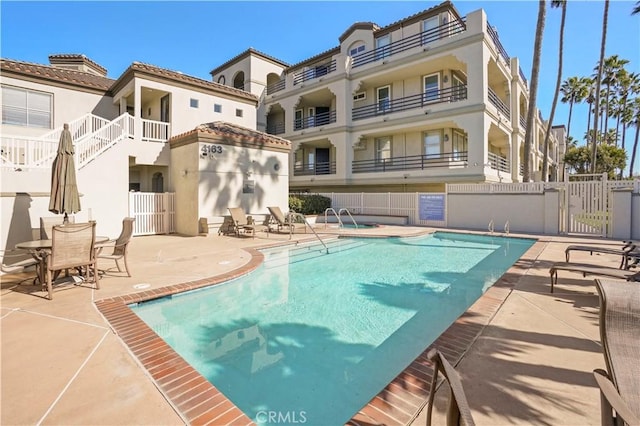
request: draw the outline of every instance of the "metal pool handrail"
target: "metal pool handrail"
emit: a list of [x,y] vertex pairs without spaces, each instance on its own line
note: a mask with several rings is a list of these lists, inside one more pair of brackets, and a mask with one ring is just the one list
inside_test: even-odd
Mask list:
[[343,224],[339,215],[335,210],[334,208],[327,208],[325,211],[325,228],[327,227],[328,219],[328,213],[331,212],[335,215],[339,224],[339,227],[342,228],[343,226]]
[[[341,208],[338,212],[338,217],[341,213],[342,214],[343,211],[347,213],[348,217],[349,216],[356,228],[356,229],[358,228],[358,224],[357,223],[347,208]],[[326,225],[326,217],[325,219],[325,227]]]
[[[306,218],[303,214],[294,212],[295,211],[291,211],[288,213],[289,219],[288,217],[289,223],[293,223],[292,219],[295,218],[301,218],[305,224],[305,226],[309,227],[312,231],[316,237],[324,247],[328,255],[329,251],[328,247],[316,232],[312,226],[309,223]],[[293,232],[293,227],[290,227],[290,239],[291,239]]]

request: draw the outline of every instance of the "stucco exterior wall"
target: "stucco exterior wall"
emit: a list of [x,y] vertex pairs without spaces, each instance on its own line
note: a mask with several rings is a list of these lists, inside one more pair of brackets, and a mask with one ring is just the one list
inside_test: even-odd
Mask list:
[[[91,163],[95,166],[77,170],[78,189],[81,195],[80,199],[81,211],[74,215],[76,222],[85,222],[91,219],[96,221],[96,234],[116,238],[121,231],[122,219],[128,215],[128,169],[123,167],[112,167],[112,164],[127,164],[127,149],[121,144],[117,144]],[[0,248],[14,248],[16,243],[39,238],[39,217],[57,216],[49,211],[51,170],[40,170],[21,174],[30,182],[27,186],[20,182],[18,186],[3,184],[0,199]]]
[[[267,206],[279,206],[285,210],[288,205],[288,152],[265,150],[256,147],[238,146],[229,141],[220,139],[199,140],[195,139],[182,145],[172,147],[171,154],[172,160],[170,168],[171,191],[176,193],[176,232],[187,235],[195,235],[199,233],[198,222],[199,218],[206,218],[209,223],[221,224],[230,207],[242,207],[247,214],[263,215],[268,213]],[[203,148],[215,146],[214,152],[209,155],[202,155]]]
[[[222,96],[217,96],[198,91],[175,86],[160,82],[137,78],[135,85],[144,88],[151,88],[163,92],[170,92],[170,109],[171,135],[174,136],[191,130],[201,124],[216,121],[225,121],[253,129],[256,124],[256,106],[254,102],[236,100]],[[198,107],[194,108],[190,106],[190,99],[198,99]],[[222,109],[220,113],[213,112],[215,103],[221,105]],[[242,117],[236,116],[236,109],[242,110]]]
[[48,129],[0,124],[0,133],[6,136],[40,136],[55,128],[62,127],[64,123],[72,121],[90,112],[95,115],[109,119],[115,119],[118,115],[118,106],[114,105],[111,98],[98,94],[61,87],[49,85],[3,76],[1,85],[38,91],[53,95],[52,116],[52,127]]
[[[490,221],[494,220],[494,228],[496,232],[503,232],[505,223],[509,221],[511,232],[544,233],[545,225],[545,194],[479,194],[465,193],[463,194],[447,194],[447,226],[451,228],[459,228],[483,230],[487,230]],[[514,206],[523,207],[515,210]]]

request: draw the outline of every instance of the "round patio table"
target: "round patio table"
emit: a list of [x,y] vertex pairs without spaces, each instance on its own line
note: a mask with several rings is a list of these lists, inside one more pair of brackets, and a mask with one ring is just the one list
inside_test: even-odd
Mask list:
[[[36,278],[42,285],[45,282],[46,258],[52,246],[52,239],[42,239],[40,240],[35,240],[22,242],[15,245],[16,249],[23,249],[28,251],[38,262],[36,274]],[[109,237],[103,236],[95,236],[95,242],[96,250],[100,248],[96,245],[109,241]]]

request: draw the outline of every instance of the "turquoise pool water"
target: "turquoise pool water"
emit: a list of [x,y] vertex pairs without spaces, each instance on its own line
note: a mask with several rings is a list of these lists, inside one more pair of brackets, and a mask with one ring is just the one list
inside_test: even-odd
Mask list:
[[340,239],[329,244],[329,253],[317,244],[266,250],[264,264],[249,275],[220,285],[132,306],[133,310],[187,361],[259,425],[279,420],[279,424],[338,425],[346,422],[429,345],[520,257],[535,241],[528,239],[504,238],[439,232],[432,235],[416,238],[366,239]]

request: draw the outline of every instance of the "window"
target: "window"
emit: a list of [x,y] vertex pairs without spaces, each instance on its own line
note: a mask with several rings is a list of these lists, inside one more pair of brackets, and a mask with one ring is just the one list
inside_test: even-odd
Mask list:
[[2,86],[2,123],[5,124],[43,128],[52,128],[52,94],[10,87]]
[[375,139],[376,157],[376,164],[388,164],[391,159],[391,150],[392,144],[391,137],[387,136],[388,137],[377,138]]
[[390,86],[384,86],[376,89],[377,95],[377,100],[378,112],[383,112],[390,109]]
[[424,154],[429,157],[438,157],[441,153],[441,131],[425,132],[424,135]]
[[439,85],[439,74],[433,74],[424,77],[424,99],[425,103],[433,102],[434,101],[438,101],[440,96]]
[[236,117],[243,117],[243,110],[241,109],[236,109],[235,112]]
[[439,27],[439,16],[434,16],[423,21],[422,26],[422,43],[427,44],[434,41],[438,39],[438,32],[437,28]]
[[462,80],[455,75],[452,75],[452,101],[463,100],[467,98],[466,86]]
[[190,101],[190,107],[194,108],[198,108],[199,106],[199,100],[197,99],[191,98]]
[[356,101],[365,100],[366,98],[366,92],[358,92],[360,93],[356,93],[353,97],[353,100]]
[[294,122],[294,130],[298,130],[302,128],[303,122],[303,109],[299,109],[295,111]]
[[220,75],[218,79],[218,83],[224,85],[226,82],[225,76],[224,75]]
[[452,138],[452,145],[453,159],[458,160],[462,159],[462,153],[467,153],[468,149],[468,139],[466,135],[458,131],[454,131]]
[[222,111],[222,105],[220,104],[214,104],[214,112],[217,113],[221,113]]
[[382,59],[390,56],[390,51],[391,35],[386,35],[376,39],[376,60]]
[[363,44],[359,44],[361,45],[357,45],[350,49],[350,56],[354,56],[359,53],[362,53],[365,49],[365,45]]

